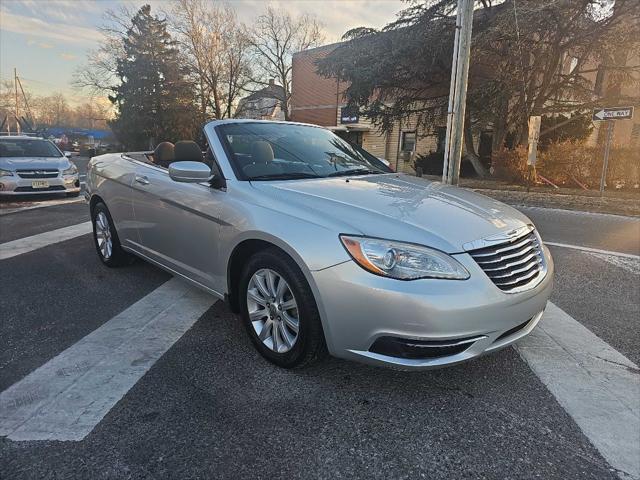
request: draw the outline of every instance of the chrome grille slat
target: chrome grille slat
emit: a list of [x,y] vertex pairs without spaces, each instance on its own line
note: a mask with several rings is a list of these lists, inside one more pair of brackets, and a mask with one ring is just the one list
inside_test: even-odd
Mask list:
[[45,169],[27,170],[21,169],[23,170],[16,170],[16,174],[22,178],[53,178],[57,177],[59,173],[57,169]]
[[537,259],[527,264],[523,267],[518,269],[509,271],[509,273],[502,275],[489,275],[492,280],[496,280],[513,277],[514,275],[531,270],[535,266],[537,266],[541,261]]
[[534,230],[529,232],[517,238],[493,245],[472,250],[468,252],[493,283],[499,288],[506,292],[520,291],[524,289],[533,287],[538,281],[545,269],[542,249]]
[[524,255],[528,253],[533,250],[537,246],[530,243],[527,246],[521,249],[510,254],[505,255],[501,255],[499,258],[487,260],[486,257],[482,257],[482,260],[476,260],[480,265],[497,263]]
[[[483,270],[486,272],[499,272],[508,269],[512,267],[516,267],[534,258],[538,258],[537,252],[533,252],[535,253],[531,253],[522,259],[508,263],[502,266],[495,268],[484,268]],[[492,275],[488,273],[488,275]]]
[[512,280],[507,282],[493,282],[497,284],[495,285],[502,286],[508,286],[516,284],[522,281],[533,277],[538,275],[540,271],[536,269],[527,274],[523,275]]
[[[476,251],[479,253],[474,253],[474,256],[480,257],[493,256],[503,252],[512,250],[516,248],[519,248],[531,242],[531,238],[527,238],[521,242],[514,244],[508,244],[502,248],[493,249],[492,247],[484,248]],[[481,252],[488,249],[488,253],[483,253]]]

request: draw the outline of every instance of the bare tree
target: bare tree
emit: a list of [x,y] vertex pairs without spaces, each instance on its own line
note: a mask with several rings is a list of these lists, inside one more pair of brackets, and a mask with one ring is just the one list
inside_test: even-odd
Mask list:
[[198,90],[201,117],[203,121],[210,116],[218,119],[231,117],[241,94],[250,81],[250,47],[244,25],[238,22],[235,11],[229,5],[212,4],[203,0],[176,0],[170,19],[171,25],[177,36],[182,52],[187,56],[187,62]]
[[284,98],[281,98],[285,119],[289,119],[290,113],[291,83],[292,57],[295,52],[302,51],[318,45],[323,41],[324,37],[321,31],[322,25],[315,17],[304,15],[294,18],[287,12],[283,10],[276,10],[272,6],[268,6],[265,12],[258,17],[252,30],[250,39],[258,69],[256,83],[267,85],[269,79],[273,79],[284,88]]
[[94,94],[107,95],[112,94],[117,83],[117,61],[124,56],[124,48],[123,39],[131,26],[131,19],[135,13],[124,4],[117,10],[107,10],[104,15],[104,23],[99,29],[103,35],[103,39],[97,48],[89,51],[87,57],[87,62],[76,70],[74,74],[73,84],[76,88],[87,90]]

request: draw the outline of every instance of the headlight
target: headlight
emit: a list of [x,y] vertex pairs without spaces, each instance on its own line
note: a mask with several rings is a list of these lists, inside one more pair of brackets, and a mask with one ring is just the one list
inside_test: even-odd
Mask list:
[[0,169],[0,177],[9,176],[13,176],[13,172],[12,172],[8,170]]
[[363,268],[373,273],[383,276],[403,280],[411,280],[423,278],[457,279],[461,280],[469,278],[469,272],[458,262],[450,256],[442,252],[424,246],[388,240],[345,235],[341,235],[340,240],[353,259]]
[[65,175],[73,175],[78,173],[78,170],[75,164],[71,163],[71,166],[68,168],[62,171],[62,174]]

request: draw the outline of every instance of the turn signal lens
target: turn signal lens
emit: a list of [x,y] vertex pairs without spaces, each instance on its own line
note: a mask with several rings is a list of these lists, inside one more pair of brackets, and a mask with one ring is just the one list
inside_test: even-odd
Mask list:
[[445,253],[424,246],[388,240],[346,235],[341,235],[340,239],[345,248],[351,256],[362,268],[378,275],[403,280],[411,280],[423,278],[456,279],[461,280],[469,278],[469,273],[457,260]]

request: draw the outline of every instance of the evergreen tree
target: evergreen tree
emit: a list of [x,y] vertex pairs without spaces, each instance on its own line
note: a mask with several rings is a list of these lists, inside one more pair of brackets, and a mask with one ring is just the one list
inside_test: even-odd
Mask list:
[[175,42],[167,31],[166,20],[152,15],[150,5],[144,5],[131,20],[131,25],[122,39],[122,55],[117,61],[117,76],[120,82],[110,99],[117,107],[117,116],[110,124],[118,139],[129,149],[142,150],[152,148],[161,141],[175,141],[195,138],[197,129],[194,102],[194,89],[187,79],[187,72],[180,59],[180,54]]

